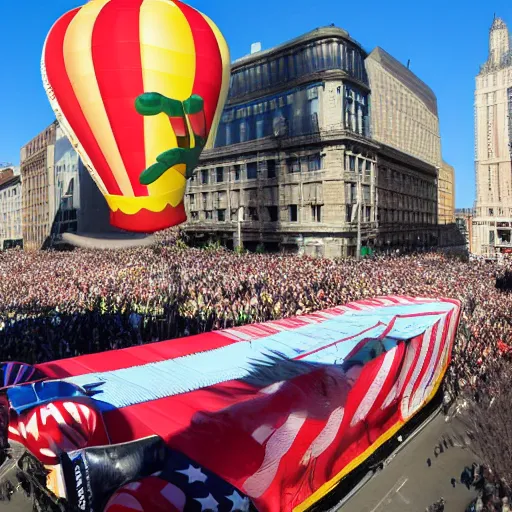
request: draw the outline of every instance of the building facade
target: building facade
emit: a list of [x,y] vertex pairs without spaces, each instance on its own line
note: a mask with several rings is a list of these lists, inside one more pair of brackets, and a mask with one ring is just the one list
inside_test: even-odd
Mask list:
[[487,62],[482,66],[476,78],[475,103],[475,156],[476,190],[475,216],[473,220],[473,249],[476,254],[493,257],[501,253],[508,253],[512,247],[512,168],[511,164],[512,154],[512,55],[509,32],[507,26],[501,18],[495,18],[491,27],[489,37],[489,54]]
[[54,186],[54,174],[53,169],[55,140],[57,123],[54,122],[21,149],[20,160],[21,177],[23,185],[22,190],[22,230],[25,250],[35,250],[41,248],[48,242],[52,227],[51,213],[54,209],[54,198],[51,192]]
[[185,229],[195,239],[220,238],[229,246],[241,243],[251,250],[262,244],[268,250],[290,250],[318,256],[337,257],[355,255],[360,233],[361,245],[389,248],[411,244],[434,242],[437,211],[435,167],[371,139],[369,110],[370,88],[364,64],[366,53],[343,29],[328,27],[313,31],[277,47],[252,54],[233,63],[229,97],[220,123],[214,148],[203,152],[201,163],[187,189],[186,200],[188,219]]
[[472,209],[456,209],[455,212],[455,221],[458,229],[465,241],[467,251],[470,253],[474,253],[472,244],[473,238],[473,221],[474,213]]
[[105,199],[59,125],[57,121],[21,149],[21,170],[25,185],[22,196],[22,220],[25,249],[33,250],[62,244],[101,248],[144,245],[150,242],[153,238],[146,235],[125,232],[110,225],[110,211]]
[[441,143],[436,95],[431,89],[406,67],[381,48],[377,47],[368,56],[365,61],[371,89],[371,135],[374,139],[439,168],[442,162],[441,153]]
[[22,190],[20,173],[19,168],[10,168],[6,169],[0,169],[0,251],[17,246],[22,246]]
[[121,233],[121,231],[111,226],[109,218],[109,209],[106,201],[70,142],[59,125],[57,125],[54,158],[54,187],[50,192],[53,196],[51,216],[53,220],[52,237],[52,243],[58,243],[64,234],[92,235],[99,236],[114,233]]
[[53,208],[49,215],[52,220],[52,236],[55,237],[65,232],[69,232],[76,233],[78,228],[77,221],[77,213],[80,207],[80,188],[79,173],[80,159],[59,125],[57,125],[56,130],[54,156],[54,187],[49,191],[53,197],[52,204]]
[[443,161],[438,173],[438,220],[439,224],[451,224],[455,222],[455,172],[452,166]]

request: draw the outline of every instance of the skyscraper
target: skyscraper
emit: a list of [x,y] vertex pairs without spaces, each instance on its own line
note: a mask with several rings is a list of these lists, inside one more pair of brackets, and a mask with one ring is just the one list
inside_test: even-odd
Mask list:
[[500,18],[495,18],[490,29],[489,40],[489,54],[487,62],[482,66],[476,78],[475,103],[475,154],[476,194],[475,217],[473,221],[473,246],[475,254],[493,256],[503,253],[512,252],[512,171],[511,167],[512,119],[512,55],[509,32],[506,23]]

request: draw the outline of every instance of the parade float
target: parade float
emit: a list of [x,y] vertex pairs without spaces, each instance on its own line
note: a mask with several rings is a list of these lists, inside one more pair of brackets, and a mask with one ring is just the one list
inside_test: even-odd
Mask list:
[[346,475],[366,462],[375,451],[399,432],[435,395],[447,369],[459,320],[460,304],[454,300],[387,296],[355,302],[316,313],[102,353],[92,354],[32,366],[10,362],[1,365],[0,394],[9,419],[5,421],[10,456],[27,453],[45,469],[45,487],[51,497],[81,511],[246,511],[305,511],[331,492]]

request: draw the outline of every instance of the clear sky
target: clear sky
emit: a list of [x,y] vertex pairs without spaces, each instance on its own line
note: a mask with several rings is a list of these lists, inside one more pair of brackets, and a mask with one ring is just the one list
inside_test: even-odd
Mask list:
[[[478,0],[432,0],[426,1],[400,0],[369,0],[358,2],[341,2],[337,0],[261,0],[257,2],[234,0],[207,1],[203,0],[189,0],[190,4],[212,18],[224,33],[234,59],[249,53],[251,43],[261,41],[263,50],[313,29],[333,23],[345,29],[368,51],[379,45],[403,63],[411,60],[411,69],[433,89],[438,98],[443,156],[456,170],[456,207],[471,207],[474,200],[474,143],[473,118],[474,78],[481,64],[487,59],[488,35],[494,12],[512,27],[512,5],[510,0],[496,0],[489,2]],[[3,77],[0,83],[2,128],[0,132],[0,162],[19,163],[19,149],[54,119],[41,83],[40,72],[40,58],[44,39],[53,22],[65,12],[85,2],[78,0],[0,0],[0,18],[3,22],[0,43],[0,59],[3,69]]]

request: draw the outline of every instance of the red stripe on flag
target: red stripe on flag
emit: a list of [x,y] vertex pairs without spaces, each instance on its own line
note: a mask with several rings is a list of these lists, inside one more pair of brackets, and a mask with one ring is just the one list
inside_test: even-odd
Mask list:
[[92,57],[97,81],[110,125],[134,192],[136,196],[148,196],[147,186],[139,184],[139,175],[145,168],[144,119],[135,109],[135,98],[144,92],[139,31],[140,8],[144,0],[117,0],[108,3],[102,8],[95,22],[92,37]]
[[204,100],[204,108],[207,132],[211,129],[217,106],[222,85],[222,75],[223,67],[222,58],[216,37],[210,26],[201,13],[177,0],[173,1],[180,9],[186,18],[190,26],[192,33],[195,46],[196,64],[196,71],[192,93],[198,95]]
[[413,399],[421,384],[424,376],[428,370],[432,362],[432,358],[434,355],[434,350],[435,342],[439,326],[439,323],[436,323],[433,327],[430,336],[426,336],[428,331],[424,334],[424,339],[423,343],[427,343],[428,347],[421,369],[416,381],[411,392],[410,402],[412,405],[412,399]]
[[220,330],[188,337],[159,342],[107,352],[92,354],[36,365],[36,367],[51,378],[62,378],[98,372],[112,371],[148,363],[172,359],[200,352],[212,350],[233,344],[235,341],[225,336],[220,336]]
[[100,176],[110,194],[121,195],[121,191],[100,148],[96,139],[83,113],[68,76],[65,65],[63,49],[65,35],[70,24],[80,9],[76,8],[60,18],[51,29],[46,41],[45,50],[43,58],[48,80],[64,116],[82,145],[96,171]]
[[[413,338],[409,345],[408,350],[414,350],[414,356],[413,361],[405,378],[405,382],[401,389],[401,396],[398,397],[401,403],[400,408],[400,413],[402,420],[406,418],[403,417],[403,410],[409,411],[410,404],[410,400],[412,397],[412,389],[408,391],[408,387],[410,384],[412,379],[416,368],[419,363],[421,364],[419,360],[421,353],[421,349],[423,341],[423,334]],[[408,393],[407,397],[405,394],[406,390]]]

